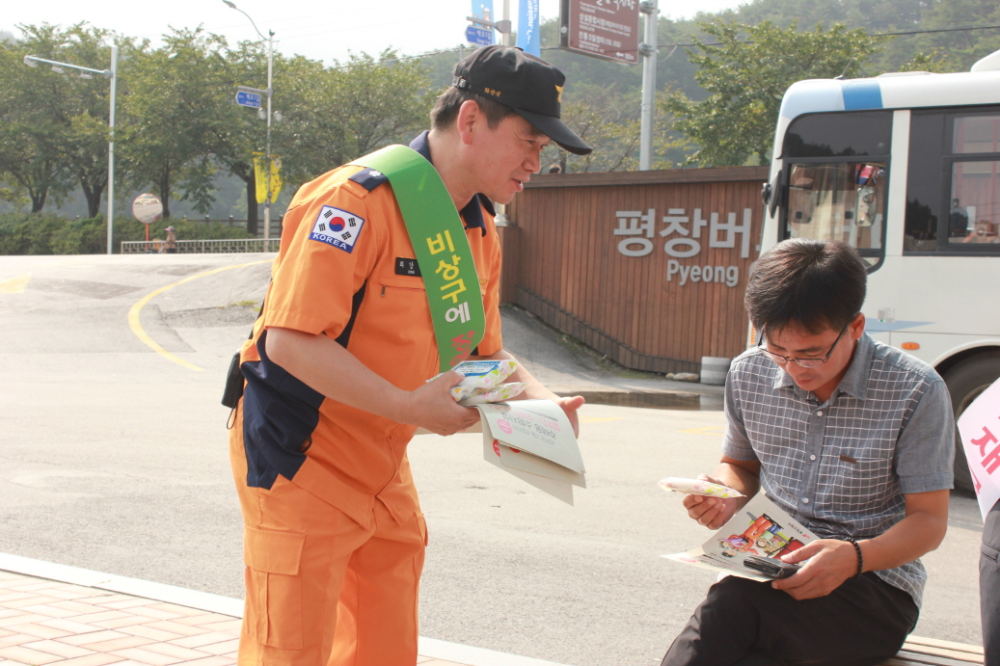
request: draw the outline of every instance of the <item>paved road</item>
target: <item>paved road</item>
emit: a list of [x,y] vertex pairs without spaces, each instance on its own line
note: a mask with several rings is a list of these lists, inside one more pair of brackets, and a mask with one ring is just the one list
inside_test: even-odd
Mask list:
[[[129,257],[0,257],[0,551],[233,596],[242,596],[240,519],[226,456],[225,409],[218,404],[225,368],[248,328],[267,283],[268,266],[261,255],[149,256]],[[410,455],[431,534],[422,594],[422,635],[579,666],[654,665],[715,576],[657,557],[702,543],[709,533],[684,518],[679,499],[656,488],[663,476],[693,476],[715,465],[723,422],[720,411],[681,411],[586,405],[581,446],[588,469],[588,489],[577,492],[576,507],[562,505],[482,462],[479,435],[416,437]],[[932,577],[917,634],[979,644],[977,557],[981,521],[972,498],[953,497],[950,531],[942,548],[925,558]],[[625,383],[674,388],[666,383],[608,377],[587,360],[574,367],[572,355],[547,366],[566,349],[511,318],[510,342],[532,361],[534,371],[554,381],[620,388]]]

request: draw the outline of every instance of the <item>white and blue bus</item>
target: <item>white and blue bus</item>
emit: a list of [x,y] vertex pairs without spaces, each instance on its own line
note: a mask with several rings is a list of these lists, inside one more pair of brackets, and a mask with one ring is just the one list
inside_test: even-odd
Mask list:
[[[843,240],[853,245],[871,266],[864,314],[871,337],[900,348],[934,366],[947,382],[957,416],[1000,374],[1000,234],[1000,51],[977,62],[970,72],[942,74],[919,72],[892,73],[866,79],[801,80],[790,87],[783,98],[776,134],[770,181],[765,187],[766,214],[761,251],[791,237]],[[970,490],[971,479],[961,450],[956,456],[956,484]]]

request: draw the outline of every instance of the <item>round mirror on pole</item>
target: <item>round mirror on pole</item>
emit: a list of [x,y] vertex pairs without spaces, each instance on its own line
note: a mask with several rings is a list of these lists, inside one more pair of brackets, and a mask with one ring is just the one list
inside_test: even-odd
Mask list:
[[153,194],[149,193],[144,193],[137,196],[133,202],[132,207],[132,211],[135,218],[140,222],[146,225],[145,240],[149,243],[149,226],[161,219],[163,211],[163,205],[159,198]]

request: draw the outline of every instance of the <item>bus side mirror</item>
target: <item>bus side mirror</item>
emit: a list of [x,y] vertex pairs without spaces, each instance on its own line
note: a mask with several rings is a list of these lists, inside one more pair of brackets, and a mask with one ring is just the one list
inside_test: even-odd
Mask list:
[[763,183],[761,191],[761,197],[769,215],[773,217],[781,199],[779,182],[780,172],[771,183]]

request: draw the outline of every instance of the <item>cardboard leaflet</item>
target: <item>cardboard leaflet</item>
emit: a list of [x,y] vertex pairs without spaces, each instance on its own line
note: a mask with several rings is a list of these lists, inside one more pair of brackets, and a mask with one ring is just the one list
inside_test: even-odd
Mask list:
[[668,559],[701,568],[714,570],[759,581],[768,581],[774,579],[744,565],[749,556],[762,556],[776,558],[793,551],[817,539],[817,537],[783,511],[762,493],[758,493],[720,529],[700,547],[681,553],[662,556]]
[[517,400],[512,402],[475,405],[480,412],[483,435],[483,448],[485,460],[547,493],[569,504],[573,504],[573,486],[585,487],[585,468],[571,424],[562,409],[551,400]]

